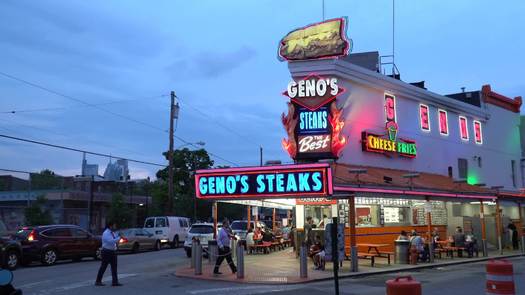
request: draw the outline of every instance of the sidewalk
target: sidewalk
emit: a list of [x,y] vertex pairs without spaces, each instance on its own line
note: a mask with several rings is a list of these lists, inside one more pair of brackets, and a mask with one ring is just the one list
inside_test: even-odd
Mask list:
[[[308,278],[303,279],[299,277],[299,260],[295,257],[295,253],[290,248],[285,250],[267,254],[245,255],[245,275],[244,279],[238,279],[236,275],[232,274],[225,260],[220,269],[223,274],[218,276],[213,275],[213,269],[214,263],[210,264],[207,259],[203,259],[202,275],[195,275],[194,270],[190,268],[190,261],[189,258],[187,264],[176,269],[175,275],[179,277],[207,280],[225,281],[243,283],[274,284],[294,284],[326,280],[333,279],[333,273],[332,263],[327,263],[325,271],[314,270],[311,259],[308,260]],[[495,258],[498,259],[512,257],[523,256],[519,251],[505,251],[503,256],[493,252],[489,253],[489,257],[469,258],[451,258],[436,259],[434,263],[421,263],[417,265],[404,265],[388,264],[386,259],[377,259],[374,267],[370,267],[370,260],[359,259],[359,272],[355,273],[350,272],[350,261],[344,260],[342,268],[338,271],[341,278],[366,276],[378,274],[402,272],[425,268],[433,268],[457,264],[478,262]]]

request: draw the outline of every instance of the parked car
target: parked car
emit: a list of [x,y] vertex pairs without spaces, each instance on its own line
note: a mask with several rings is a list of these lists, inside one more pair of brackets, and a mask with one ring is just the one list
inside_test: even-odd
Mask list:
[[80,260],[84,257],[92,257],[96,259],[100,259],[101,251],[101,241],[100,237],[95,236],[76,225],[45,225],[47,226],[24,227],[17,232],[15,238],[21,242],[23,257],[22,263],[28,264],[34,261],[40,261],[46,265],[53,265],[59,260],[67,259]]
[[160,250],[161,246],[160,241],[150,232],[144,229],[140,228],[132,228],[128,229],[120,230],[119,234],[121,238],[118,243],[118,251],[132,251],[130,252],[135,253],[141,250]]
[[187,257],[191,257],[191,253],[192,241],[194,239],[199,239],[200,242],[203,248],[203,253],[208,247],[208,241],[213,239],[214,223],[197,223],[192,225],[188,232],[187,236],[184,243],[184,247]]
[[[241,239],[246,239],[248,221],[244,220],[236,220],[231,223],[231,228],[234,234],[240,238]],[[255,227],[260,227],[264,233],[267,229],[268,229],[265,223],[260,221],[256,222],[252,220],[251,223],[251,228],[255,230]]]
[[160,241],[161,245],[170,244],[174,249],[180,246],[181,241],[185,241],[190,224],[191,226],[189,218],[184,217],[170,216],[158,216],[156,217],[148,217],[145,221],[144,228],[149,231]]
[[12,239],[7,233],[7,230],[4,223],[0,220],[0,267],[12,270],[16,269],[20,264],[22,252],[22,248],[20,242]]

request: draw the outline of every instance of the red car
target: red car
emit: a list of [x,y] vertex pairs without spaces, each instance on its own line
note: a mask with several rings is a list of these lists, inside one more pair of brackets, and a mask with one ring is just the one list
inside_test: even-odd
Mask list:
[[71,259],[78,261],[85,257],[92,257],[95,259],[100,259],[101,242],[100,237],[95,236],[76,225],[45,225],[47,226],[24,227],[16,233],[15,237],[21,242],[23,255],[22,260],[22,264],[29,264],[34,261],[39,261],[46,265],[54,265],[58,260]]

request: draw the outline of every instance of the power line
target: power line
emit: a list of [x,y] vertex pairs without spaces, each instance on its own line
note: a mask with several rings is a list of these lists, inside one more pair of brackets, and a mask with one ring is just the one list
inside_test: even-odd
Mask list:
[[33,174],[38,174],[38,172],[33,172],[18,170],[8,169],[0,168],[0,171],[16,173]]
[[[90,103],[85,101],[66,94],[64,94],[46,87],[26,80],[9,74],[4,72],[0,71],[0,75],[19,82],[27,85],[44,91],[53,94],[82,104],[121,118],[156,130],[164,133],[168,133],[168,131],[151,124],[130,117],[102,108],[98,105]],[[241,166],[236,163],[228,160],[213,153],[208,151],[208,153],[216,158],[236,166]],[[188,141],[184,139],[179,136],[173,136],[184,143],[197,147],[197,145]],[[160,165],[164,167],[166,165]]]
[[40,141],[26,139],[7,135],[3,134],[0,134],[0,137],[30,143],[51,147],[61,149],[78,152],[99,156],[103,156],[104,157],[122,159],[131,162],[149,165],[155,166],[166,167],[167,165],[160,164],[151,162],[122,157],[112,155],[89,151],[76,148],[73,148],[55,144],[48,143]]
[[[43,108],[25,109],[15,110],[17,109],[6,111],[0,111],[0,114],[13,114],[22,113],[43,112],[50,111],[65,110],[74,108],[76,107],[71,106],[69,107],[51,107]],[[150,97],[146,97],[133,99],[126,99],[120,100],[110,101],[94,104],[92,105],[95,106],[101,106],[121,103],[125,102],[140,101],[138,100],[153,99],[160,98],[169,96],[164,94],[165,95],[159,95]],[[93,107],[91,106],[85,105],[82,107]]]

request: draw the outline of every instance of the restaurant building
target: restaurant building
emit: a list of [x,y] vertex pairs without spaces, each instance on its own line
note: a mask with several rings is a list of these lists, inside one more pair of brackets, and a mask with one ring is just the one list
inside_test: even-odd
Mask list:
[[[521,233],[524,177],[520,130],[520,117],[521,97],[511,98],[497,92],[489,85],[480,85],[478,90],[442,95],[426,90],[424,81],[409,83],[402,80],[398,72],[388,75],[383,74],[379,52],[349,54],[352,42],[346,38],[346,18],[339,18],[311,25],[292,31],[281,40],[278,51],[279,58],[287,63],[291,76],[283,95],[289,98],[288,109],[281,118],[286,134],[281,143],[299,169],[311,169],[312,178],[320,162],[330,167],[323,177],[323,188],[315,192],[316,180],[307,180],[303,190],[294,186],[295,182],[289,174],[293,167],[238,168],[231,170],[216,170],[217,175],[240,176],[240,188],[229,191],[226,177],[226,189],[218,193],[209,191],[208,182],[211,171],[198,171],[196,181],[198,197],[232,201],[277,198],[279,203],[294,207],[293,223],[299,233],[299,243],[306,218],[311,216],[319,234],[323,234],[323,225],[329,218],[336,217],[345,225],[347,256],[358,243],[369,242],[389,244],[388,250],[393,251],[394,241],[401,230],[416,230],[425,236],[436,227],[443,240],[453,234],[458,226],[478,237],[482,243],[485,254],[492,249],[502,250],[510,244],[505,235],[507,224],[514,223]],[[267,180],[273,169],[275,189],[270,192],[271,185],[262,185],[259,180]],[[248,176],[243,183],[244,172]]]

